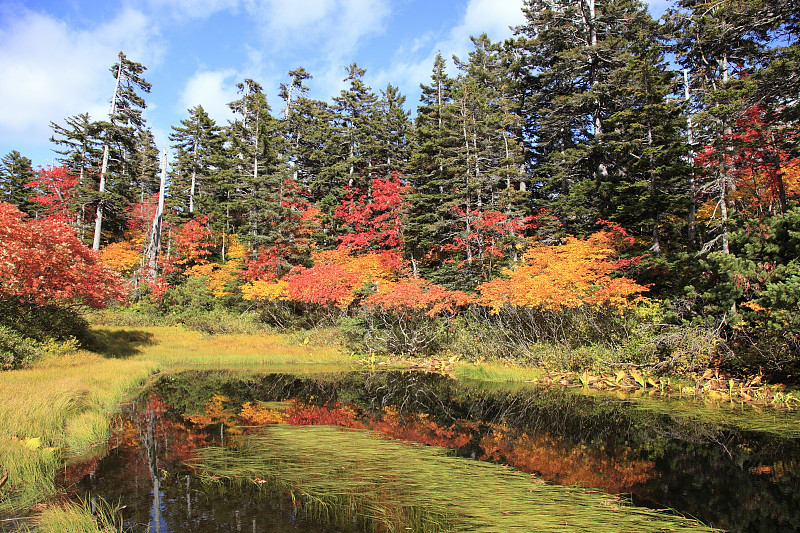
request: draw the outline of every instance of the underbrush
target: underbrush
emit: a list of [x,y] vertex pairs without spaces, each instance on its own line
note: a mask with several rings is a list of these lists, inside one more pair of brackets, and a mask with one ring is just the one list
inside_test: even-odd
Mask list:
[[89,333],[88,324],[75,307],[45,306],[22,303],[12,299],[0,298],[0,370],[9,370],[26,367],[45,356],[68,354],[73,352],[88,339]]

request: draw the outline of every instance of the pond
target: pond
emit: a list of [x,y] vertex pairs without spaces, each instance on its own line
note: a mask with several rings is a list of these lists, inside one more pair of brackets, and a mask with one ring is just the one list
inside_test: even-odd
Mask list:
[[738,429],[685,416],[671,416],[669,405],[656,410],[636,402],[548,387],[497,387],[461,382],[436,374],[413,372],[352,373],[311,376],[272,374],[246,376],[224,372],[187,372],[162,378],[125,410],[105,457],[67,469],[64,482],[80,496],[102,499],[121,506],[125,525],[134,531],[180,532],[253,531],[602,531],[708,530],[690,516],[711,527],[734,531],[800,531],[800,439],[794,434]]

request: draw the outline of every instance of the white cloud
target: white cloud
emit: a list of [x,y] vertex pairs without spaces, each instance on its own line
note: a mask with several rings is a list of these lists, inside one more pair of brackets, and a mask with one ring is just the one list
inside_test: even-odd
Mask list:
[[180,103],[181,111],[185,114],[187,109],[200,105],[220,125],[226,124],[233,116],[227,104],[237,99],[235,84],[237,79],[235,69],[213,71],[203,70],[196,72],[187,82],[180,96]]
[[449,69],[453,73],[452,55],[465,60],[473,49],[469,36],[477,36],[484,33],[494,42],[499,42],[511,37],[513,33],[510,27],[522,24],[525,20],[522,12],[523,0],[470,0],[458,24],[450,29],[439,40],[430,35],[416,38],[412,41],[401,46],[394,55],[388,68],[377,73],[376,78],[378,87],[384,88],[387,83],[398,84],[402,92],[409,96],[406,104],[412,108],[416,106],[419,93],[419,83],[428,84],[436,55],[439,51],[447,62]]
[[4,80],[0,87],[0,143],[41,141],[48,138],[51,133],[49,121],[62,122],[65,117],[88,112],[95,118],[102,118],[108,111],[108,105],[113,89],[113,79],[109,69],[116,60],[119,51],[123,49],[129,59],[146,64],[157,63],[162,52],[152,25],[142,13],[131,9],[124,9],[111,20],[88,30],[73,29],[65,23],[49,16],[26,10],[16,11],[17,15],[6,19],[0,30],[0,67]]

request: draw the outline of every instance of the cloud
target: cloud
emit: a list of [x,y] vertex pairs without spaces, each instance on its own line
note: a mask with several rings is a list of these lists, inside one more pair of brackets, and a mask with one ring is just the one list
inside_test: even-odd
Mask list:
[[23,9],[5,11],[5,22],[0,29],[0,70],[5,80],[0,86],[0,144],[11,145],[16,142],[42,141],[50,137],[49,121],[62,122],[63,118],[86,112],[97,120],[107,114],[114,81],[109,69],[116,60],[119,51],[124,50],[129,59],[146,64],[157,63],[162,53],[157,34],[147,17],[138,11],[130,9],[121,10],[113,19],[89,29],[78,29],[50,16]]
[[524,23],[524,16],[522,12],[523,0],[470,0],[457,24],[438,37],[431,35],[419,37],[400,46],[392,59],[389,67],[377,73],[375,78],[377,87],[385,87],[387,83],[398,84],[402,92],[408,96],[407,105],[415,107],[420,93],[419,83],[428,83],[437,53],[441,52],[453,74],[453,63],[451,59],[453,55],[465,60],[473,48],[470,37],[486,33],[493,42],[503,41],[513,35],[510,27]]
[[202,70],[196,72],[187,82],[179,98],[181,110],[185,113],[187,109],[200,105],[220,125],[226,124],[233,116],[227,104],[237,99],[235,84],[238,77],[236,71],[232,69],[212,71]]

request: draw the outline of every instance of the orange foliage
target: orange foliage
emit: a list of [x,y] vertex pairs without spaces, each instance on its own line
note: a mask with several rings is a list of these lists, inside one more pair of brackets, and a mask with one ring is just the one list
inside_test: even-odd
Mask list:
[[397,281],[385,281],[377,285],[378,292],[369,296],[365,301],[367,307],[378,308],[395,311],[424,311],[428,316],[432,317],[442,313],[453,313],[458,309],[464,307],[473,301],[472,297],[460,291],[450,291],[421,278],[404,278]]
[[144,234],[140,231],[134,231],[128,239],[108,244],[101,251],[101,262],[114,271],[124,275],[130,275],[141,264]]
[[384,408],[383,419],[372,422],[372,428],[377,431],[396,439],[420,443],[447,448],[459,448],[464,446],[472,440],[471,432],[466,429],[456,429],[454,425],[448,428],[440,426],[428,418],[426,413],[418,413],[414,415],[400,416],[397,410],[390,406]]
[[639,296],[648,289],[625,277],[613,278],[609,275],[619,267],[612,259],[616,254],[615,241],[619,238],[614,232],[603,230],[583,239],[568,237],[562,245],[548,246],[534,243],[526,252],[524,264],[502,270],[504,276],[480,285],[478,303],[489,308],[496,314],[506,305],[521,307],[539,307],[556,311],[566,308],[574,308],[585,304],[606,305],[623,308],[631,305],[631,299]]
[[315,264],[311,268],[295,267],[279,281],[255,280],[242,287],[243,297],[248,300],[291,300],[299,302],[317,304],[328,307],[334,306],[344,310],[358,298],[356,291],[365,286],[374,285],[384,280],[394,279],[399,265],[393,255],[375,252],[353,256],[343,249],[336,249],[313,254]]
[[598,488],[614,494],[629,492],[637,484],[645,483],[655,475],[653,461],[629,460],[627,450],[620,459],[611,458],[601,451],[593,451],[581,445],[570,445],[556,438],[543,434],[531,436],[524,433],[516,438],[509,436],[505,428],[497,425],[491,433],[482,438],[480,445],[484,451],[483,460],[502,461],[528,473],[537,473],[547,480],[567,485],[579,484],[587,487]]

